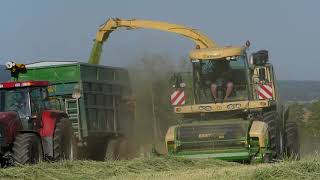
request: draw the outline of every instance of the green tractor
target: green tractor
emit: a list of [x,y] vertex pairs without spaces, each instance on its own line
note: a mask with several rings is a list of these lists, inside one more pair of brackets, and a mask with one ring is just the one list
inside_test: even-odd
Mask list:
[[[299,142],[297,126],[295,122],[291,122],[288,118],[288,109],[285,110],[284,106],[280,104],[277,88],[277,83],[273,67],[269,62],[268,51],[262,50],[252,54],[249,59],[246,53],[249,43],[245,46],[239,47],[222,47],[206,49],[195,49],[190,54],[192,69],[192,87],[187,87],[180,77],[175,73],[174,92],[171,96],[171,102],[174,107],[174,112],[179,115],[179,123],[168,128],[165,140],[168,154],[172,156],[178,156],[190,158],[215,158],[224,160],[244,162],[270,162],[287,156],[299,159]],[[184,92],[194,92],[191,94],[184,94]]]

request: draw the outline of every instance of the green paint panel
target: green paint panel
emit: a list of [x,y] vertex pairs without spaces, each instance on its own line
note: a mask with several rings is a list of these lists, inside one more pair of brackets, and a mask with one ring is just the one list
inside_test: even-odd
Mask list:
[[41,67],[33,68],[29,68],[27,69],[27,73],[20,74],[19,79],[20,80],[47,80],[53,83],[60,83],[80,81],[81,80],[79,68],[80,64],[67,64],[69,65],[64,65],[56,66],[58,65],[52,66]]
[[242,160],[249,160],[250,158],[250,156],[248,152],[246,151],[241,151],[237,152],[232,152],[216,153],[212,153],[204,154],[206,153],[190,154],[185,154],[181,155],[179,154],[176,156],[180,156],[182,157],[194,159],[207,158],[215,158],[223,160],[237,161]]
[[175,145],[176,149],[172,149],[171,155],[181,156],[189,158],[216,158],[220,159],[233,161],[244,160],[248,160],[252,156],[250,152],[248,137],[250,122],[241,118],[236,118],[234,119],[222,119],[216,120],[194,121],[190,123],[177,126],[175,132]]
[[[131,96],[131,90],[128,73],[125,69],[104,66],[87,64],[77,62],[69,64],[50,65],[27,68],[27,72],[19,75],[19,81],[30,80],[45,80],[50,81],[50,85],[48,89],[49,95],[58,98],[64,103],[65,99],[72,99],[72,94],[77,87],[81,92],[81,97],[79,100],[79,107],[80,123],[79,127],[76,131],[80,130],[81,139],[91,135],[106,136],[116,135],[123,128],[118,125],[127,123],[119,121],[124,121],[119,114],[123,113],[124,110],[120,108],[119,104],[122,96]],[[65,110],[63,104],[63,110]]]

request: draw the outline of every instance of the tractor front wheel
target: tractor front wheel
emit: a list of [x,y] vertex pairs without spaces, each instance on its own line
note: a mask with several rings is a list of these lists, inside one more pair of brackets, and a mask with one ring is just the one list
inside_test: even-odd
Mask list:
[[43,151],[41,142],[40,138],[36,134],[30,133],[24,133],[16,136],[13,146],[13,159],[16,164],[35,164],[41,162],[43,159]]

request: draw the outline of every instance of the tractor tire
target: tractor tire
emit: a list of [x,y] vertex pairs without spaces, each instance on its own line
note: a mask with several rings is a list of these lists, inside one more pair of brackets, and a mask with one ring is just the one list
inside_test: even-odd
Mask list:
[[271,112],[267,112],[263,113],[263,122],[267,123],[268,127],[269,136],[270,148],[271,150],[275,152],[274,156],[269,156],[270,160],[268,161],[270,161],[275,158],[280,158],[281,156],[281,142],[280,131],[277,117],[277,113],[274,111],[269,111]]
[[78,151],[76,142],[76,138],[73,131],[72,123],[67,119],[64,119],[60,120],[56,125],[56,127],[54,132],[53,143],[53,155],[54,161],[58,161],[63,159],[70,160],[76,160],[78,157]]
[[43,151],[40,137],[33,133],[24,133],[16,136],[15,140],[13,144],[13,155],[14,164],[36,164],[42,161],[43,159]]
[[285,154],[288,158],[292,158],[296,160],[299,160],[300,158],[300,152],[299,139],[298,128],[296,123],[294,122],[286,122],[285,127]]

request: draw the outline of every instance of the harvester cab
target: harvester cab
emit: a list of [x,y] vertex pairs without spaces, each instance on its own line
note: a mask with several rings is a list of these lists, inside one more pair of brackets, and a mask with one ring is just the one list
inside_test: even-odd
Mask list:
[[192,59],[193,72],[194,74],[195,98],[196,103],[206,103],[232,101],[248,100],[248,76],[247,72],[248,66],[245,55],[235,52],[228,55],[209,59],[205,58],[201,59]]
[[[191,53],[191,60],[193,68],[193,77],[195,93],[195,101],[197,104],[210,103],[239,101],[243,101],[255,99],[259,99],[276,100],[273,89],[276,85],[274,82],[274,75],[272,65],[267,63],[268,61],[268,52],[264,49],[253,54],[251,58],[251,62],[249,62],[246,53],[246,46],[243,47],[227,47],[218,49],[218,48],[211,50],[196,50]],[[259,98],[259,94],[257,94],[257,87],[251,88],[252,83],[256,86],[264,84],[270,84],[268,94]],[[213,52],[217,53],[212,57]]]

